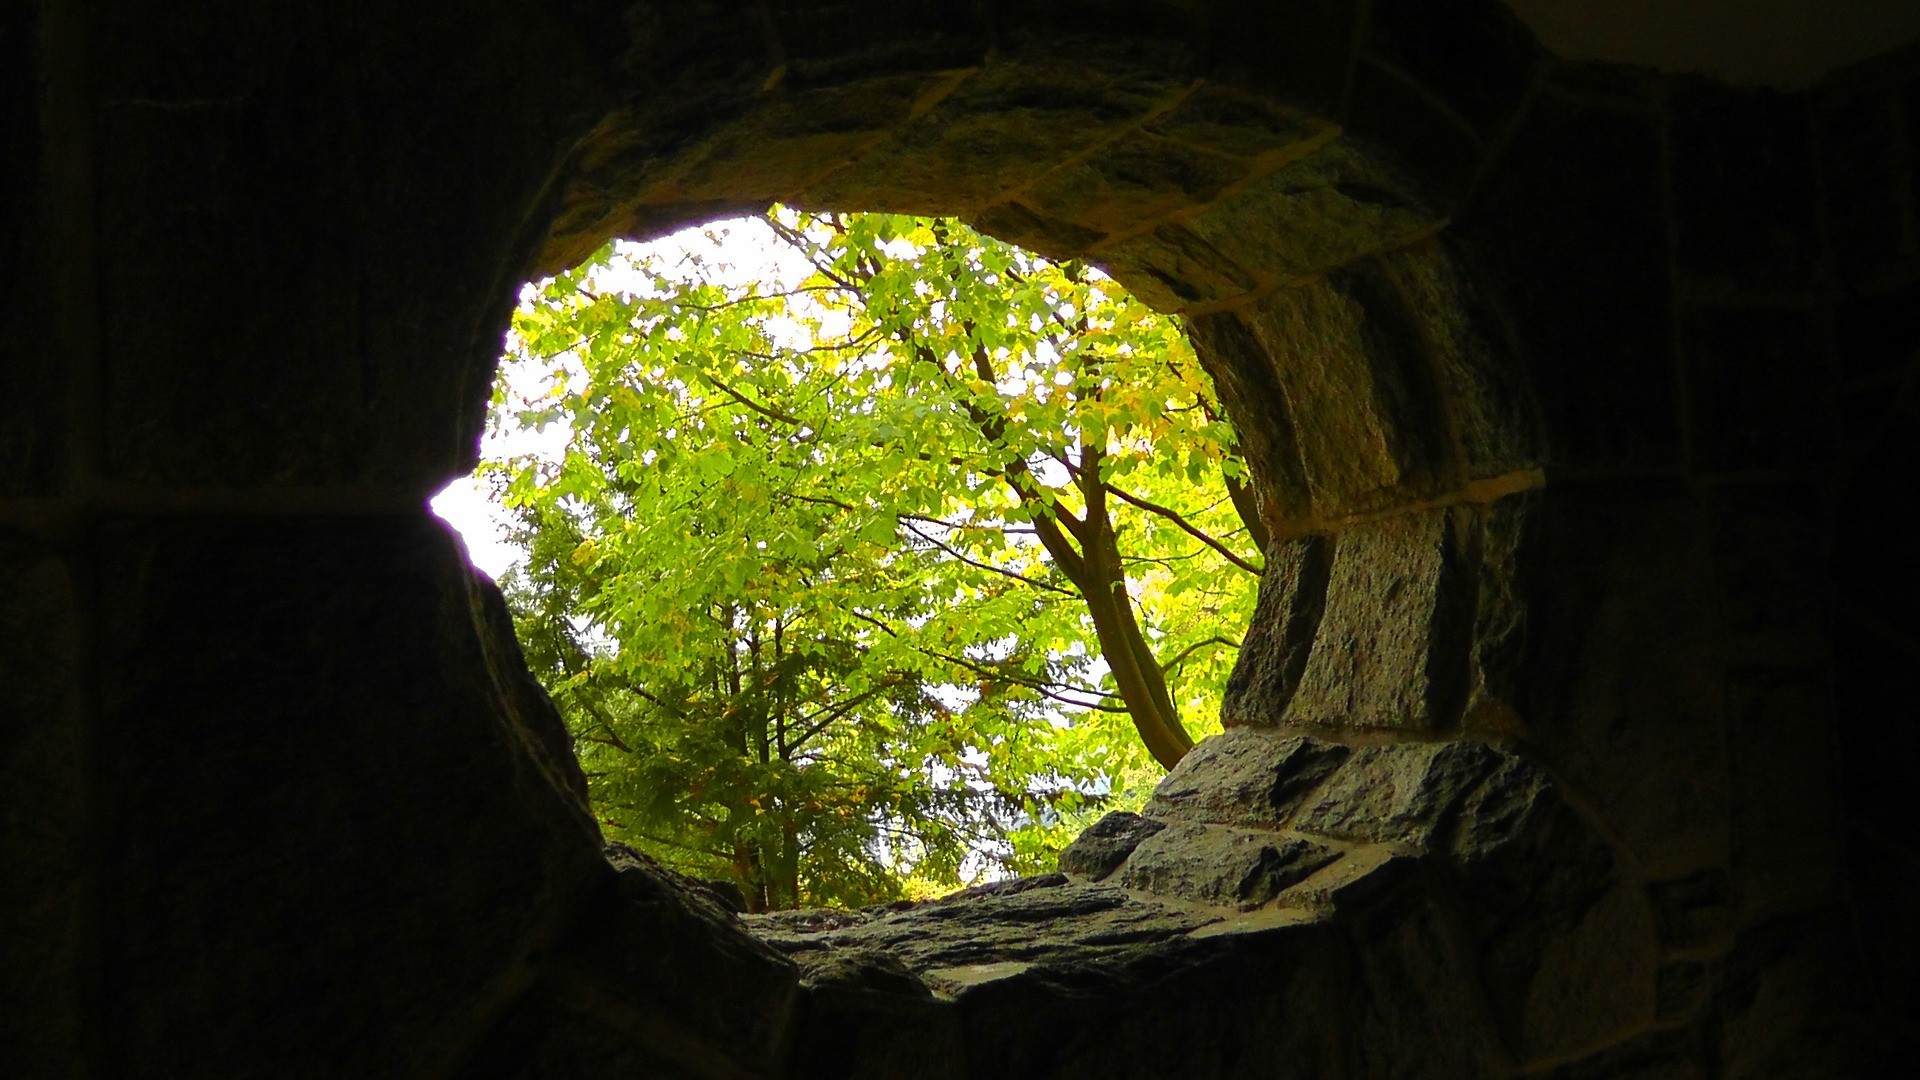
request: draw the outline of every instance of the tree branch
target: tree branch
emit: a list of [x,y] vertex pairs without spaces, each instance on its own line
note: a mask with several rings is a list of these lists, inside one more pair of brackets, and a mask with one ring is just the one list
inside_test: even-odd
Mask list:
[[1169,520],[1180,528],[1216,551],[1240,569],[1256,576],[1262,575],[1262,570],[1243,559],[1212,537],[1193,525],[1175,510],[1135,495],[1109,483],[1105,485],[1106,490],[1123,501]]

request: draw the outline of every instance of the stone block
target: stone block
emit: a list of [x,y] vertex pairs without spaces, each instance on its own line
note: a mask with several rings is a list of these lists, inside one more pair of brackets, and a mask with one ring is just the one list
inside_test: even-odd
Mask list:
[[1409,188],[1359,148],[1344,140],[1327,143],[1309,155],[1232,190],[1206,209],[1185,219],[1188,228],[1239,266],[1251,269],[1262,282],[1289,281],[1343,266],[1371,253],[1399,246],[1438,223],[1436,213],[1419,205]]
[[1089,156],[1064,163],[1034,183],[1024,197],[1048,216],[1072,222],[1098,235],[1125,233],[1162,219],[1171,213],[1207,203],[1248,172],[1248,162],[1143,131],[1132,131]]
[[1525,685],[1527,637],[1532,617],[1532,597],[1526,557],[1530,553],[1531,519],[1538,499],[1530,492],[1505,497],[1479,509],[1479,555],[1476,570],[1472,639],[1468,660],[1468,690],[1462,721],[1463,732],[1495,740],[1516,736],[1524,726],[1521,715]]
[[1256,276],[1181,223],[1166,223],[1149,233],[1100,249],[1094,261],[1147,304],[1160,312],[1180,312],[1191,306],[1241,296],[1255,287]]
[[746,29],[763,33],[770,30],[777,40],[780,56],[790,67],[787,78],[802,85],[815,85],[830,80],[837,84],[903,71],[948,71],[978,65],[991,46],[987,21],[983,10],[926,0],[880,3],[844,3],[833,0],[784,0],[768,5],[763,20],[753,18]]
[[1567,803],[1553,779],[1533,761],[1503,753],[1485,780],[1461,799],[1445,825],[1445,852],[1478,905],[1494,920],[1533,917],[1565,921],[1584,911],[1616,880],[1615,860],[1609,847]]
[[1237,313],[1223,312],[1189,318],[1186,329],[1201,363],[1212,379],[1225,412],[1234,420],[1240,450],[1251,470],[1254,489],[1261,501],[1260,515],[1272,534],[1288,518],[1308,515],[1312,507],[1291,408],[1280,387],[1273,362],[1256,336]]
[[1081,875],[1097,881],[1106,877],[1122,864],[1143,840],[1164,828],[1163,822],[1124,811],[1117,811],[1106,815],[1079,835],[1060,855],[1059,865],[1061,872]]
[[1144,122],[1142,130],[1198,148],[1247,160],[1287,152],[1307,140],[1326,137],[1331,131],[1324,121],[1261,96],[1217,84],[1201,84],[1170,109]]
[[804,1021],[793,1040],[788,1074],[800,1080],[880,1080],[910,1075],[935,1080],[958,1080],[967,1075],[959,1007],[951,1000],[936,998],[921,980],[888,955],[868,952],[831,950],[812,955],[807,967]]
[[1141,842],[1121,871],[1120,883],[1125,887],[1196,902],[1250,909],[1263,905],[1340,858],[1340,851],[1305,838],[1259,830],[1174,822]]
[[1914,762],[1920,761],[1920,728],[1907,720],[1914,714],[1903,704],[1912,696],[1906,680],[1914,666],[1915,646],[1911,640],[1891,635],[1886,627],[1850,617],[1835,621],[1833,643],[1835,717],[1842,775],[1838,793],[1851,829],[1887,838],[1911,860],[1920,854],[1905,825],[1911,805],[1906,796]]
[[562,1002],[626,1037],[630,1044],[686,1070],[762,1075],[776,1071],[789,1046],[799,1007],[799,976],[792,961],[744,931],[738,920],[650,860],[628,856],[615,859],[616,869],[546,958],[541,982]]
[[1293,1080],[1364,1073],[1346,1070],[1349,1002],[1361,999],[1351,982],[1342,942],[1319,925],[1295,924],[1260,932],[1184,941],[1160,950],[1137,950],[1103,964],[1045,965],[971,989],[960,998],[970,1078],[1041,1076],[1093,1080],[1156,1080],[1167,1077],[1255,1075]]
[[0,972],[0,1038],[10,1070],[24,1076],[77,1076],[86,1072],[91,1032],[86,1008],[90,994],[94,899],[89,880],[94,849],[87,834],[98,804],[88,782],[90,737],[82,707],[88,673],[83,644],[87,623],[69,561],[37,544],[0,536],[0,710],[0,893],[0,937],[5,943]]
[[[1406,363],[1423,363],[1430,369],[1431,391],[1435,401],[1433,452],[1456,458],[1465,479],[1490,477],[1538,464],[1542,450],[1529,374],[1502,338],[1501,320],[1459,270],[1453,252],[1437,238],[1370,259],[1366,269],[1377,277],[1376,294],[1387,292],[1408,315]],[[1444,466],[1431,469],[1445,476]]]
[[1522,354],[1530,358],[1551,462],[1581,470],[1662,468],[1679,463],[1679,410],[1674,394],[1673,318],[1661,132],[1653,119],[1638,112],[1601,108],[1544,94],[1535,100],[1500,161],[1489,171],[1473,201],[1448,230],[1474,258],[1499,296]]
[[1705,1080],[1721,1074],[1710,1070],[1712,1058],[1692,1032],[1680,1030],[1648,1033],[1626,1040],[1540,1074],[1543,1080]]
[[1158,82],[1151,74],[1102,72],[1080,60],[1044,67],[1014,64],[988,66],[967,79],[920,117],[898,128],[894,136],[847,167],[810,185],[806,199],[817,206],[879,206],[899,213],[974,213],[1016,194],[1059,163],[1102,142],[1113,129],[1139,117],[1178,85]]
[[1155,818],[1217,824],[1283,826],[1297,808],[1352,753],[1348,747],[1298,736],[1286,737],[1261,729],[1235,728],[1201,742],[1160,782],[1145,812]]
[[1710,975],[1706,963],[1694,960],[1678,960],[1661,964],[1656,974],[1654,1020],[1660,1025],[1675,1025],[1693,1019],[1708,995]]
[[332,12],[147,5],[117,8],[91,28],[90,71],[99,73],[97,233],[112,249],[100,262],[107,465],[116,480],[174,485],[364,485],[424,493],[470,467],[512,290],[538,236],[529,232],[529,212],[544,200],[558,163],[611,105],[605,39],[579,38],[536,9],[489,8],[488,33],[448,33],[473,13],[423,3],[365,23]]
[[101,952],[110,1055],[148,1075],[309,1071],[334,1075],[400,1074],[450,1060],[478,1034],[532,952],[549,946],[607,870],[563,724],[525,671],[493,585],[471,569],[446,528],[423,513],[418,516],[120,521],[100,537],[101,703],[113,757],[103,764],[118,806],[101,873],[115,904]]
[[1865,973],[1864,991],[1872,997],[1872,1012],[1886,1028],[1895,1031],[1920,1030],[1920,912],[1911,901],[1920,891],[1920,858],[1884,838],[1857,837],[1848,847],[1849,881],[1858,921]]
[[1337,538],[1324,612],[1297,687],[1283,717],[1283,725],[1432,732],[1449,730],[1459,723],[1468,685],[1468,657],[1473,629],[1474,587],[1468,512],[1440,510],[1408,514],[1349,529]]
[[1293,820],[1293,829],[1347,841],[1428,846],[1451,823],[1467,795],[1500,765],[1500,755],[1484,745],[1471,742],[1414,743],[1363,748],[1355,752]]
[[1278,725],[1298,685],[1323,613],[1331,570],[1332,541],[1325,536],[1310,535],[1271,543],[1264,554],[1265,562],[1254,613],[1222,695],[1221,720],[1230,729],[1239,726],[1260,727]]
[[1682,878],[1652,882],[1646,887],[1661,942],[1666,948],[1676,950],[1702,949],[1720,944],[1732,930],[1732,910],[1728,876],[1724,870],[1707,870]]

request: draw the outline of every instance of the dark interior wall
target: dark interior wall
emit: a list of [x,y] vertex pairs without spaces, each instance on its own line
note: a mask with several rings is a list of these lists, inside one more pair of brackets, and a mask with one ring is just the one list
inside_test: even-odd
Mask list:
[[[1897,826],[1901,783],[1918,755],[1895,682],[1917,648],[1897,510],[1914,468],[1916,62],[1895,57],[1796,97],[1550,59],[1495,5],[1447,10],[1382,0],[1372,4],[967,7],[484,6],[14,5],[0,16],[0,284],[9,326],[0,381],[0,814],[4,814],[0,1039],[21,1075],[439,1075],[519,1061],[533,1074],[752,1073],[781,1062],[808,1014],[791,966],[650,880],[605,866],[553,713],[527,680],[493,594],[421,509],[425,494],[468,465],[505,307],[528,268],[579,258],[611,233],[641,234],[772,199],[958,213],[1042,251],[1090,254],[1161,306],[1186,313],[1251,442],[1275,533],[1331,549],[1309,643],[1270,626],[1278,673],[1237,698],[1240,723],[1356,742],[1485,741],[1543,767],[1607,844],[1652,958],[1602,1027],[1489,1039],[1490,1069],[1587,1059],[1576,1075],[1626,1075],[1655,1061],[1675,1075],[1842,1075],[1915,1017],[1914,853]],[[978,1008],[998,1026],[1047,1012],[1016,996]],[[1476,979],[1473,964],[1420,973],[1422,992]],[[1449,1023],[1439,1006],[1393,1019],[1399,1030]],[[1189,1046],[1195,1075],[1229,1066]]]

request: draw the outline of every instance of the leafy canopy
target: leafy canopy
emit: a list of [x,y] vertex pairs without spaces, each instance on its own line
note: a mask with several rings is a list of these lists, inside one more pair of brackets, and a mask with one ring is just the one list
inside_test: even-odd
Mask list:
[[[483,463],[528,558],[505,582],[530,659],[572,727],[605,831],[698,876],[730,878],[754,907],[870,903],[992,871],[1038,871],[1090,814],[1136,798],[1211,717],[1250,609],[1259,556],[1231,428],[1214,411],[1210,385],[1179,330],[1089,267],[1048,261],[949,221],[878,215],[810,215],[782,209],[678,242],[686,257],[671,262],[664,247],[612,245],[581,267],[529,289],[515,318],[493,422],[499,429],[561,427],[565,452],[496,457]],[[727,228],[758,235],[790,267],[783,280],[730,281],[719,240]]]

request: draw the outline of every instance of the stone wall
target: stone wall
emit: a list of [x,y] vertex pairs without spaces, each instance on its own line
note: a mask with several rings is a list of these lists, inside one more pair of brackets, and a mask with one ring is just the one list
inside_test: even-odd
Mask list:
[[[0,11],[0,350],[0,928],[0,1041],[19,1075],[899,1075],[944,1045],[956,1074],[1596,1076],[1868,1075],[1920,1022],[1915,852],[1898,825],[1902,784],[1920,757],[1896,682],[1917,648],[1896,508],[1912,483],[1920,60],[1895,55],[1794,97],[1553,59],[1498,4],[1304,3],[354,4],[320,7],[49,1]],[[1220,741],[1195,752],[1141,822],[1111,822],[1059,877],[905,912],[742,927],[646,864],[603,858],[557,718],[526,674],[495,594],[423,509],[425,495],[470,465],[499,334],[519,280],[580,258],[612,234],[640,236],[778,199],[805,206],[954,213],[1037,251],[1090,258],[1188,325],[1246,439],[1274,546]]]

